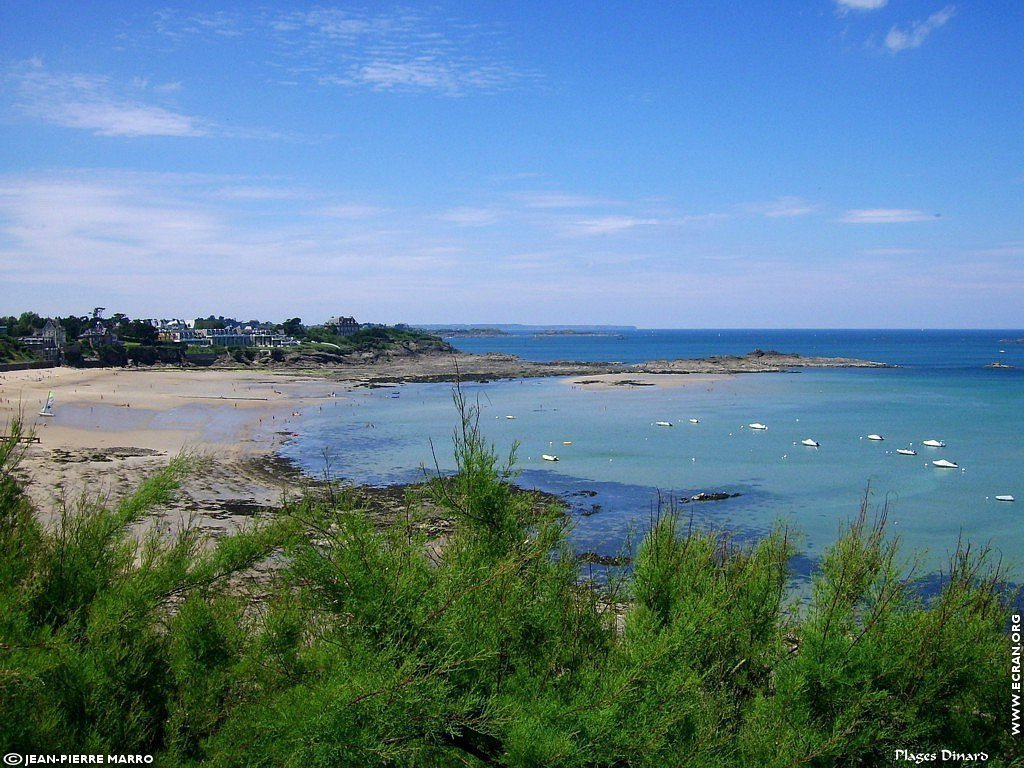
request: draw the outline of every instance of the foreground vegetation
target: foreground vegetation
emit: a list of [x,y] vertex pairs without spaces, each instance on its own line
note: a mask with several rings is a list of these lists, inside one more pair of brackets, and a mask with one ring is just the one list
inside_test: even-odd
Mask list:
[[[940,592],[925,603],[898,570],[896,545],[886,537],[884,519],[860,513],[826,554],[810,595],[799,607],[786,605],[792,542],[782,528],[753,546],[738,546],[720,535],[686,528],[673,513],[662,514],[639,546],[631,574],[614,576],[602,591],[582,583],[561,513],[543,512],[511,487],[512,458],[504,464],[479,435],[475,409],[463,405],[455,445],[459,474],[433,480],[430,497],[455,520],[441,553],[422,534],[413,500],[408,516],[383,531],[374,527],[338,488],[289,506],[260,526],[210,544],[189,529],[177,536],[132,536],[131,526],[170,494],[189,462],[179,458],[113,510],[83,500],[50,530],[40,526],[13,473],[20,444],[9,439],[0,445],[0,748],[4,752],[151,754],[163,765],[274,766],[867,766],[892,764],[894,750],[986,752],[989,765],[1009,765],[1006,604],[1000,575],[981,554],[962,549],[953,556]],[[262,579],[241,578],[260,561],[276,566]]]

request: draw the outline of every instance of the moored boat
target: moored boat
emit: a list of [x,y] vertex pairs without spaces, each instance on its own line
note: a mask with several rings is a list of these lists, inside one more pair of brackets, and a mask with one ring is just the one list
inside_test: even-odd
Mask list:
[[546,461],[556,462],[560,460],[557,456],[549,454],[541,454],[541,458]]
[[884,437],[878,434],[871,434],[867,435],[867,440],[878,441],[883,441]]
[[814,448],[820,447],[820,444],[816,441],[812,439],[808,438],[801,441],[802,445],[810,447],[816,447]]
[[756,422],[748,424],[748,428],[755,430],[767,430],[768,428],[767,426],[761,423]]
[[946,447],[946,443],[944,441],[932,439],[922,441],[922,445],[938,448]]
[[994,497],[998,501],[1007,502],[1011,502],[1015,501],[1014,496],[1010,495],[998,495]]
[[898,454],[912,456],[916,456],[917,454],[916,450],[910,449],[901,448],[896,450],[897,455]]
[[958,468],[958,464],[944,459],[932,461],[933,466],[940,468]]

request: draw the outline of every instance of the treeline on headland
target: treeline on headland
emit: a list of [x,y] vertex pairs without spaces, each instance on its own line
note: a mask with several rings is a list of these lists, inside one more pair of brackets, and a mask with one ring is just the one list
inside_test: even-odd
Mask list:
[[[22,427],[14,422],[0,445],[0,747],[7,754],[152,754],[160,765],[277,766],[871,766],[891,764],[896,750],[985,753],[988,766],[1010,765],[1008,602],[1002,575],[983,552],[962,545],[952,557],[939,591],[925,600],[900,565],[897,543],[886,533],[884,514],[862,512],[842,529],[801,601],[788,596],[793,539],[781,526],[756,544],[740,545],[721,534],[695,529],[668,509],[654,519],[629,572],[612,571],[600,586],[586,582],[568,540],[569,522],[559,509],[544,507],[514,488],[514,453],[504,462],[480,435],[477,410],[461,401],[454,445],[459,472],[431,479],[427,498],[409,498],[407,514],[382,528],[369,521],[352,490],[329,483],[244,531],[209,542],[194,528],[137,537],[130,528],[174,492],[176,476],[199,469],[182,456],[112,509],[83,494],[50,528],[41,525],[16,476]],[[452,518],[444,540],[430,540],[422,515],[427,501]]]
[[89,316],[43,317],[34,312],[24,312],[19,316],[0,316],[0,364],[45,361],[73,366],[177,365],[224,365],[290,367],[350,362],[357,356],[406,355],[437,351],[452,352],[449,344],[433,334],[402,325],[360,324],[352,318],[331,318],[345,323],[306,325],[297,316],[278,323],[256,320],[243,321],[214,315],[188,322],[133,319],[120,312],[104,318],[99,307]]

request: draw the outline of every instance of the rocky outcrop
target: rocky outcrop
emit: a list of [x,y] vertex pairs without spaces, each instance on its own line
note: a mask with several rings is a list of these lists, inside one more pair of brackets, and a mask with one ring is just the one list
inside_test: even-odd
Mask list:
[[633,365],[630,370],[648,373],[725,373],[780,372],[796,368],[827,368],[850,367],[883,368],[893,367],[885,363],[849,358],[807,357],[792,353],[783,353],[771,350],[767,351],[757,349],[743,356],[728,355],[694,359],[659,360]]

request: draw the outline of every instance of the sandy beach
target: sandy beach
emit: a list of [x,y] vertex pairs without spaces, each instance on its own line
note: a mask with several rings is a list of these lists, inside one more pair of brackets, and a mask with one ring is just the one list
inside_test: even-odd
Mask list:
[[[231,529],[263,507],[279,505],[284,494],[298,492],[301,479],[282,471],[273,459],[273,449],[291,434],[290,425],[306,408],[315,407],[344,388],[341,383],[288,374],[262,371],[146,369],[53,369],[0,373],[0,421],[6,426],[19,413],[39,441],[29,443],[20,470],[43,519],[51,519],[66,504],[75,504],[83,493],[91,500],[115,501],[133,489],[146,475],[166,465],[171,458],[184,451],[197,456],[197,472],[184,479],[179,501],[157,513],[161,522],[173,527],[192,515],[195,523],[214,532]],[[50,390],[55,394],[54,417],[37,416]]]

